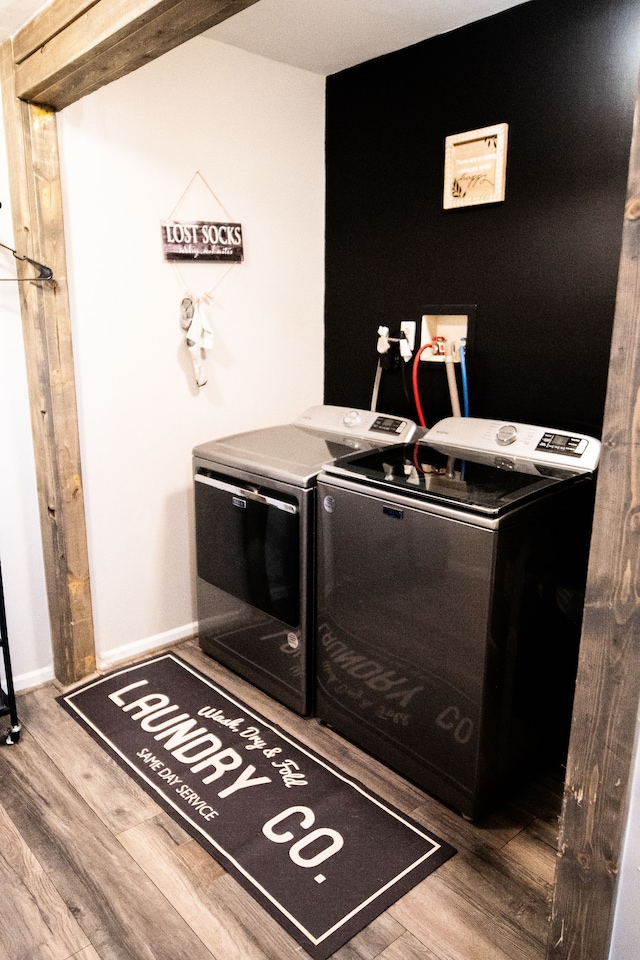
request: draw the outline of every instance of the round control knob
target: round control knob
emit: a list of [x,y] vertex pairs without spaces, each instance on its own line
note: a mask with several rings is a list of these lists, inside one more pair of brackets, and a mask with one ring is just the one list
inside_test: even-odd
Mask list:
[[498,444],[506,446],[514,442],[518,436],[518,430],[514,425],[508,424],[509,425],[504,425],[497,431],[496,438]]
[[351,410],[345,415],[343,419],[343,423],[347,426],[354,426],[359,423],[361,418],[359,412],[355,410]]

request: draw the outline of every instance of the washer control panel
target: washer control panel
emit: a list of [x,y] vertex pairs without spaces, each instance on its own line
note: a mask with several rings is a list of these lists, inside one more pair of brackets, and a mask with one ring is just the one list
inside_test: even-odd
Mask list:
[[465,451],[489,454],[494,453],[503,459],[512,458],[513,468],[518,469],[518,459],[541,465],[553,465],[580,472],[591,472],[595,470],[599,460],[601,445],[597,439],[585,435],[532,425],[478,418],[449,417],[439,422],[427,432],[423,439],[430,444],[444,450],[455,449],[458,456],[463,456]]
[[573,457],[580,457],[586,452],[589,442],[586,437],[557,433],[549,431],[544,433],[536,448],[539,450],[547,450]]
[[375,411],[327,405],[310,407],[293,422],[299,426],[307,426],[311,429],[329,431],[344,434],[352,434],[360,438],[372,438],[384,443],[407,442],[411,440],[417,429],[416,423],[411,420],[386,414],[382,414]]

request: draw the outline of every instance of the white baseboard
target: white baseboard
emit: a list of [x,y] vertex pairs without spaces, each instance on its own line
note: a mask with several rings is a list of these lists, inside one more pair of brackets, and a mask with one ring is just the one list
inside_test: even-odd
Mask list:
[[97,653],[97,666],[99,670],[107,669],[116,663],[133,658],[152,650],[173,644],[180,640],[195,636],[198,628],[197,622],[193,622],[156,635],[138,640],[102,653]]
[[13,676],[14,689],[16,692],[40,686],[53,680],[54,676],[53,663],[44,668]]
[[[106,670],[115,663],[134,658],[151,650],[163,647],[197,635],[197,622],[193,622],[171,630],[118,647],[101,654],[97,654],[97,670]],[[16,692],[40,686],[55,679],[53,663],[46,667],[13,676],[14,688]]]

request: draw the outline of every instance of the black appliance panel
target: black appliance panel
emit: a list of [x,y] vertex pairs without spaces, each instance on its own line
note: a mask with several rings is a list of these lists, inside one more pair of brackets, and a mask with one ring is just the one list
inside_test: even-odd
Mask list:
[[314,564],[313,539],[315,487],[301,487],[194,456],[194,478],[198,629],[199,645],[206,654],[299,714],[309,714],[313,703],[313,672],[314,598],[312,589]]
[[317,713],[321,719],[424,786],[446,782],[460,806],[469,806],[478,782],[484,694],[492,651],[486,646],[491,609],[491,584],[496,558],[497,537],[492,529],[451,521],[414,508],[388,509],[384,500],[320,481],[318,487]]
[[388,498],[374,485],[359,484],[342,477],[323,473],[318,480],[318,595],[316,663],[316,712],[319,718],[375,756],[468,816],[477,817],[500,789],[539,762],[566,749],[566,709],[570,711],[580,624],[565,617],[560,604],[569,587],[583,587],[583,570],[573,559],[576,519],[586,522],[581,492],[592,484],[559,485],[553,496],[539,497],[485,527],[461,509],[456,518],[435,514],[426,501]]
[[300,521],[298,505],[295,499],[268,491],[261,487],[236,486],[213,471],[199,468],[195,476],[195,491],[197,542],[197,571],[200,578],[293,627],[300,626]]

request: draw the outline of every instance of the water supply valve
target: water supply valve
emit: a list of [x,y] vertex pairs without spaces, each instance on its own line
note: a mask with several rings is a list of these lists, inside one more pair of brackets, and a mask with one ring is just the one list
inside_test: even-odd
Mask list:
[[467,337],[468,315],[455,313],[439,314],[422,314],[421,339],[421,346],[430,343],[434,345],[431,351],[426,350],[421,355],[421,360],[433,362],[445,362],[445,343],[451,345],[451,354],[454,362],[458,363],[460,359],[458,347]]

